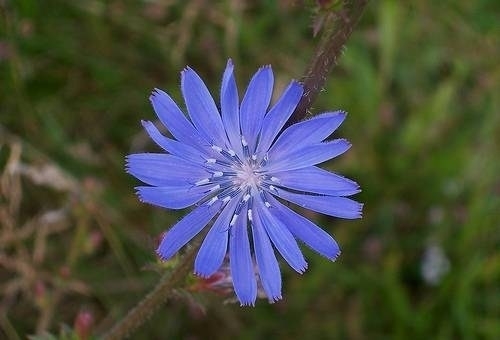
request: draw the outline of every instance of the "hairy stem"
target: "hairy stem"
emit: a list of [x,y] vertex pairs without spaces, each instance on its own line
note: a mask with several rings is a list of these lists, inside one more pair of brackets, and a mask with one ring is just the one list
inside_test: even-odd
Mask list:
[[142,325],[167,299],[177,285],[191,272],[193,265],[193,261],[200,244],[199,237],[197,242],[193,242],[192,246],[172,272],[163,275],[158,283],[153,290],[149,293],[121,320],[106,334],[104,335],[103,339],[109,340],[122,339],[130,335],[136,329]]
[[289,126],[290,125],[304,119],[308,115],[308,111],[318,94],[323,88],[329,74],[337,62],[343,51],[344,47],[360,18],[369,0],[345,0],[340,10],[334,12],[327,16],[321,40],[319,45],[305,75],[302,80],[304,88],[304,93],[297,107],[288,122]]

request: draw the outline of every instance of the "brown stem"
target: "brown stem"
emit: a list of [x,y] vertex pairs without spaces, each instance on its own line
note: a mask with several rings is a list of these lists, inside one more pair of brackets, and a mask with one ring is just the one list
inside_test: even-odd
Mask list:
[[121,320],[107,333],[102,338],[108,340],[122,339],[130,335],[136,329],[144,323],[167,299],[177,285],[191,272],[195,255],[199,247],[199,242],[194,242],[192,246],[172,272],[165,274],[160,280],[153,290],[144,298]]
[[306,75],[303,79],[304,93],[297,107],[288,122],[289,125],[305,119],[311,106],[318,94],[323,88],[329,74],[337,62],[343,51],[345,44],[353,31],[361,16],[369,0],[345,0],[341,9],[328,15],[325,23],[321,41],[309,66]]

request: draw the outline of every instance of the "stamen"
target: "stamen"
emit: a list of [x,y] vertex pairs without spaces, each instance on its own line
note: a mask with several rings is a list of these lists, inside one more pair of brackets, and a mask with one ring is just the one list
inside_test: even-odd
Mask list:
[[250,197],[249,201],[248,202],[248,206],[251,207],[253,206],[253,197]]
[[211,206],[212,205],[219,199],[218,196],[214,196],[214,197],[210,199],[207,203],[208,206]]
[[195,181],[195,186],[199,186],[210,183],[210,179],[209,178],[205,178],[205,179],[200,180],[196,182]]
[[213,177],[221,177],[225,174],[221,171],[216,171],[213,173]]
[[218,160],[217,159],[215,163],[219,165],[226,166],[224,167],[229,167],[232,165],[230,164],[229,163]]
[[234,171],[224,171],[223,173],[223,177],[224,176],[228,177],[235,176],[238,174]]
[[250,198],[252,196],[250,194],[246,194],[243,198],[243,202],[247,202]]
[[241,211],[245,203],[246,202],[240,201],[236,207],[235,212],[236,215],[238,215]]
[[253,219],[252,213],[252,209],[248,209],[247,213],[248,219],[251,223]]
[[238,214],[235,213],[232,218],[230,224],[230,226],[234,226],[238,217]]
[[229,160],[233,162],[235,162],[241,165],[243,164],[240,159],[233,150],[225,151],[227,150],[223,150],[222,149],[221,154]]
[[221,161],[214,158],[209,158],[205,160],[205,164],[216,164],[221,165],[226,167],[230,167],[232,165],[226,162]]
[[218,184],[209,189],[209,192],[212,192],[217,190],[221,188],[222,187]]
[[259,191],[261,199],[263,200],[266,207],[269,208],[271,207],[271,205],[268,201],[266,197],[266,191],[265,193],[262,189],[261,191]]
[[241,192],[241,190],[240,188],[236,188],[232,186],[231,186],[227,188],[223,192],[218,195],[220,199],[221,198],[225,198],[228,197],[231,199],[233,198]]
[[249,150],[248,144],[243,135],[241,138],[241,141],[243,148],[245,158],[249,159],[248,158],[250,153]]
[[267,201],[265,194],[266,193],[262,190],[259,190],[259,194],[261,198],[263,201]]
[[[213,144],[211,144],[211,148],[231,161],[235,161],[239,163],[240,164],[242,164],[240,159],[237,156],[234,150],[230,149],[228,151],[224,149],[223,148]],[[218,164],[225,165],[223,164],[216,162]]]
[[279,178],[273,176],[269,179],[272,181],[278,183],[280,182]]
[[261,167],[266,165],[269,159],[268,154],[269,153],[266,153],[263,158],[261,162],[260,161],[260,165]]
[[225,203],[229,202],[232,198],[230,197],[232,196],[227,196],[225,197],[221,200]]
[[220,153],[224,150],[222,148],[216,145],[212,145],[211,148],[217,152]]

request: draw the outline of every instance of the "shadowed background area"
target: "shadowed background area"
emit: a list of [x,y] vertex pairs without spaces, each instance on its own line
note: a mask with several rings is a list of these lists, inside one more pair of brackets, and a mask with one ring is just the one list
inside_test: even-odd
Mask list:
[[[500,107],[500,6],[498,1],[420,1],[404,2],[383,0],[370,3],[347,45],[343,56],[311,109],[315,113],[338,108],[350,113],[336,134],[353,142],[350,152],[323,166],[358,181],[364,191],[355,198],[365,204],[363,219],[351,221],[306,214],[336,238],[344,252],[334,264],[304,248],[310,268],[301,276],[282,263],[284,300],[272,305],[261,299],[255,308],[240,308],[231,294],[211,292],[209,284],[190,277],[134,337],[200,339],[232,338],[379,339],[393,338],[500,339]],[[151,289],[162,273],[172,268],[176,260],[161,264],[153,255],[158,236],[184,214],[140,204],[132,188],[139,183],[124,172],[124,156],[132,152],[158,151],[141,129],[140,119],[156,119],[147,99],[152,88],[161,87],[181,103],[179,72],[188,64],[197,70],[218,99],[221,75],[228,57],[234,60],[239,88],[244,88],[253,72],[261,65],[272,64],[276,77],[276,95],[293,78],[301,78],[319,40],[312,33],[320,28],[328,7],[336,1],[168,1],[68,1],[2,0],[0,8],[0,338],[21,339],[33,334],[103,334]]]

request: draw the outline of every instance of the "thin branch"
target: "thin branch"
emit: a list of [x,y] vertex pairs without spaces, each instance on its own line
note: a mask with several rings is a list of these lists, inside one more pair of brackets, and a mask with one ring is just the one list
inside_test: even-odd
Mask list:
[[121,320],[116,324],[113,327],[108,333],[103,336],[103,339],[109,340],[122,339],[130,335],[136,329],[142,325],[170,296],[176,286],[192,271],[193,261],[198,250],[200,237],[197,242],[193,242],[192,246],[172,272],[165,274],[160,280],[153,290],[143,299]]
[[336,64],[343,51],[344,47],[360,18],[369,0],[345,0],[341,9],[327,16],[320,44],[308,68],[306,75],[302,80],[304,88],[304,93],[297,107],[288,122],[288,126],[304,119],[308,115],[308,111],[320,91],[324,88],[328,75]]

